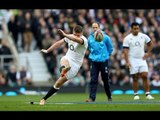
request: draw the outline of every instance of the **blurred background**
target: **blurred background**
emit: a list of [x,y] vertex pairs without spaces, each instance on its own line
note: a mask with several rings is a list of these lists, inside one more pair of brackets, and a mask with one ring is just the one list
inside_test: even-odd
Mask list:
[[[62,29],[67,33],[72,33],[72,29],[76,23],[84,27],[84,34],[87,38],[91,30],[91,24],[95,21],[100,23],[101,29],[105,31],[111,38],[114,46],[114,50],[109,62],[111,77],[111,90],[123,90],[121,91],[133,89],[131,86],[132,80],[129,75],[128,71],[126,71],[125,66],[124,54],[122,48],[122,43],[124,36],[130,32],[130,24],[135,21],[139,23],[141,27],[141,31],[148,35],[152,40],[154,44],[153,53],[148,59],[149,71],[148,78],[150,82],[151,90],[157,90],[159,94],[160,84],[160,14],[160,9],[92,9],[22,9],[1,9],[0,12],[0,91],[2,94],[8,91],[14,91],[17,93],[23,93],[28,90],[28,94],[36,93],[37,91],[41,92],[49,89],[48,87],[52,86],[59,76],[59,61],[61,57],[65,54],[67,50],[67,46],[63,46],[59,48],[48,54],[42,54],[39,49],[46,49],[57,41],[61,39],[61,38],[57,32],[58,27]],[[77,76],[71,80],[64,84],[63,88],[60,92],[88,92],[88,87],[90,79],[89,63],[88,56],[88,52],[87,50],[83,64]],[[99,87],[98,91],[103,91],[102,85],[101,78],[99,78]],[[139,80],[141,88],[142,86],[142,81]]]

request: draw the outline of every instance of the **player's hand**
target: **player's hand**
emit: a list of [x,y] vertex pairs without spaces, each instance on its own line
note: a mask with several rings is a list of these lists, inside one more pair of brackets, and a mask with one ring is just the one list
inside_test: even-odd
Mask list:
[[65,34],[63,30],[59,29],[58,28],[58,32],[61,36],[65,36]]
[[44,49],[41,49],[41,52],[46,53],[48,53],[48,51]]
[[126,68],[129,69],[130,69],[131,65],[130,63],[126,63]]
[[147,54],[146,52],[143,57],[143,60],[146,60],[149,56],[148,52]]
[[101,29],[97,29],[96,32],[100,33],[101,31]]

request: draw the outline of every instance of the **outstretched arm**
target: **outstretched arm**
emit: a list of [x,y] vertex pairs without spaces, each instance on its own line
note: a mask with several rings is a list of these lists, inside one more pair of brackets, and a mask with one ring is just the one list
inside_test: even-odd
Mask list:
[[52,51],[53,49],[57,48],[63,44],[64,43],[64,39],[61,39],[61,40],[57,42],[51,46],[46,50],[47,49],[41,49],[41,52],[48,53]]
[[59,29],[58,30],[58,31],[62,36],[67,38],[82,45],[84,43],[83,39],[74,35],[68,34],[66,34],[63,30]]

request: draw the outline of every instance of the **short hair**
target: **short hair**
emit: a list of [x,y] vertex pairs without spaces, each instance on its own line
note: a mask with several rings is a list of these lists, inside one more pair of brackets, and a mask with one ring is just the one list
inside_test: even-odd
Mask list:
[[98,22],[93,22],[92,25],[95,24],[99,25],[97,26],[100,27],[100,23]]
[[74,32],[78,33],[82,33],[83,31],[83,27],[79,25],[77,25],[73,28]]
[[131,28],[133,28],[133,26],[139,26],[139,23],[135,22],[134,21],[131,25]]

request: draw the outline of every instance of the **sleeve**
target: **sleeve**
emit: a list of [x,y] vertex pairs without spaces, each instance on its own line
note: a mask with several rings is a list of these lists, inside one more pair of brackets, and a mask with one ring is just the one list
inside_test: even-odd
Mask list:
[[149,43],[151,40],[148,35],[144,34],[145,43]]
[[90,41],[91,37],[89,36],[87,41],[88,45],[88,47],[89,51],[91,47],[90,48],[91,44],[90,43],[91,39]]
[[64,40],[67,44],[68,42],[68,38],[65,37]]
[[123,43],[123,48],[127,48],[125,47],[129,48],[129,43],[127,38],[124,38]]
[[113,51],[113,46],[111,38],[108,36],[107,37],[107,46],[109,54],[110,56]]
[[83,44],[81,45],[85,45],[83,46],[88,47],[88,42],[86,37],[82,36],[81,39],[83,40]]

